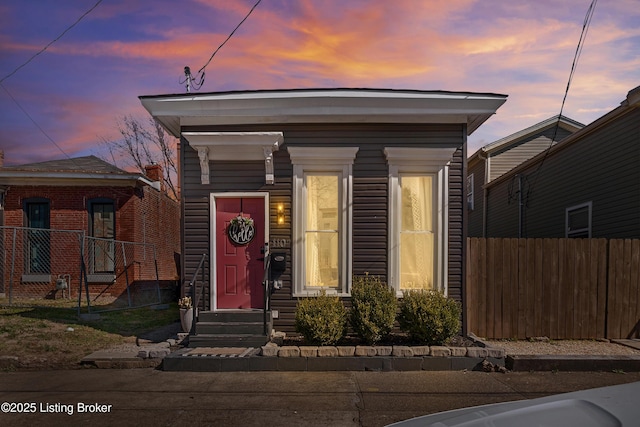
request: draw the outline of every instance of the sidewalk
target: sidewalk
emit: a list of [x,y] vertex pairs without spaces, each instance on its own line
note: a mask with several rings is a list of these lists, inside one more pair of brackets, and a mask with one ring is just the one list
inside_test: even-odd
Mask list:
[[[271,352],[272,356],[263,356],[261,348],[212,348],[204,347],[192,348],[180,347],[177,325],[145,335],[138,340],[138,345],[123,346],[97,351],[82,359],[82,364],[102,368],[136,368],[153,367],[168,371],[222,372],[241,371],[422,371],[497,371],[505,368],[511,371],[585,371],[640,372],[640,355],[604,355],[590,354],[568,355],[507,355],[503,358],[500,351],[483,352],[479,351],[469,355],[438,353],[421,353],[409,356],[401,351],[389,347],[370,356],[358,356],[354,354],[339,356],[336,351],[321,353],[280,352],[280,354]],[[640,340],[616,340],[615,345],[624,345],[640,350]],[[500,350],[493,347],[488,347],[493,350]]]

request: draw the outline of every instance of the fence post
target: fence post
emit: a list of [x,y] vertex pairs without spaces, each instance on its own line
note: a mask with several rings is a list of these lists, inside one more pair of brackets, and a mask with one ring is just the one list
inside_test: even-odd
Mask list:
[[131,299],[129,282],[128,271],[127,259],[126,255],[125,246],[123,242],[120,242],[121,247],[122,249],[123,259],[124,269],[126,284],[128,303],[129,308],[130,307],[132,306]]
[[16,234],[17,230],[15,227],[13,230],[12,255],[11,272],[10,278],[9,285],[9,304],[11,307],[12,303],[13,279],[14,274],[15,270],[15,258],[16,254],[15,250],[16,242]]

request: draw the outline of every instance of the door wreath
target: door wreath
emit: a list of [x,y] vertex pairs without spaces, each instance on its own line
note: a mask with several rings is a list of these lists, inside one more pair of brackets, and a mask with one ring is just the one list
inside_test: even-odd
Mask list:
[[232,219],[227,229],[227,233],[231,241],[237,245],[246,245],[251,242],[255,235],[254,221],[250,218],[239,215]]

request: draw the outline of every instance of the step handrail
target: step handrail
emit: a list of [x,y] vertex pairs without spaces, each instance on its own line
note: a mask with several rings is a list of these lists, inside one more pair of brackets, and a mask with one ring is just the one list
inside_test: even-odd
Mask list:
[[263,320],[263,329],[265,336],[269,336],[270,332],[268,329],[268,318],[267,313],[270,308],[270,270],[271,258],[268,252],[265,254],[266,260],[265,267],[263,277],[264,299]]
[[197,285],[197,277],[199,272],[202,272],[202,279],[201,281],[204,285],[205,276],[203,266],[206,259],[207,254],[205,252],[202,256],[189,284],[192,300],[193,302],[194,316],[191,328],[189,332],[190,336],[195,334],[195,326],[197,322],[198,318],[198,309],[199,303],[204,286],[199,286],[199,291],[196,289]]

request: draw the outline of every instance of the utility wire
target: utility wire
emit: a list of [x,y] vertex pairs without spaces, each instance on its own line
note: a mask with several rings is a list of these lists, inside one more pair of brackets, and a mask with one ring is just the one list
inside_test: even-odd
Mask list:
[[98,0],[93,6],[76,20],[73,24],[68,27],[57,37],[35,54],[25,62],[10,73],[6,76],[0,80],[0,84],[5,80],[13,75],[22,68],[28,64],[39,55],[42,53],[66,34],[70,30],[75,26],[86,16],[94,10],[103,0]]
[[[557,135],[564,108],[572,80],[575,73],[578,61],[580,57],[595,8],[597,0],[592,0],[585,17],[581,33],[574,57],[570,73],[565,90],[560,110],[556,124],[554,128],[554,132],[552,137],[542,159],[533,173],[534,177],[533,182],[529,185],[527,189],[520,189],[523,193],[523,201],[522,228],[526,233],[526,209],[528,205],[529,198],[535,187],[538,179],[540,175],[540,171],[553,145]],[[528,182],[529,177],[524,174],[525,183]]]
[[39,55],[42,53],[61,38],[74,27],[86,16],[94,10],[103,0],[98,0],[93,6],[82,15],[72,24],[68,27],[57,37],[45,46],[25,62],[19,66],[10,73],[0,80],[0,85],[18,107],[29,119],[43,135],[61,151],[68,159],[73,160],[43,129],[23,107],[2,83],[22,68],[28,64]]
[[258,0],[249,11],[246,15],[240,22],[233,30],[229,35],[218,47],[212,54],[206,64],[199,69],[198,74],[202,73],[201,79],[199,85],[200,87],[204,81],[204,70],[210,63],[218,52],[231,38],[240,27],[248,18],[254,10],[260,4],[262,0]]
[[577,63],[581,55],[586,37],[597,1],[598,0],[592,0],[584,20],[581,35],[575,53],[570,73],[565,90],[560,110],[552,138],[545,152],[545,154],[535,171],[536,176],[530,190],[530,192],[537,180],[537,173],[542,167],[556,138],[569,90],[577,65]]
[[9,96],[18,107],[29,119],[40,131],[43,135],[61,151],[68,159],[73,160],[53,139],[47,134],[31,116],[21,105],[0,81],[0,86]]

